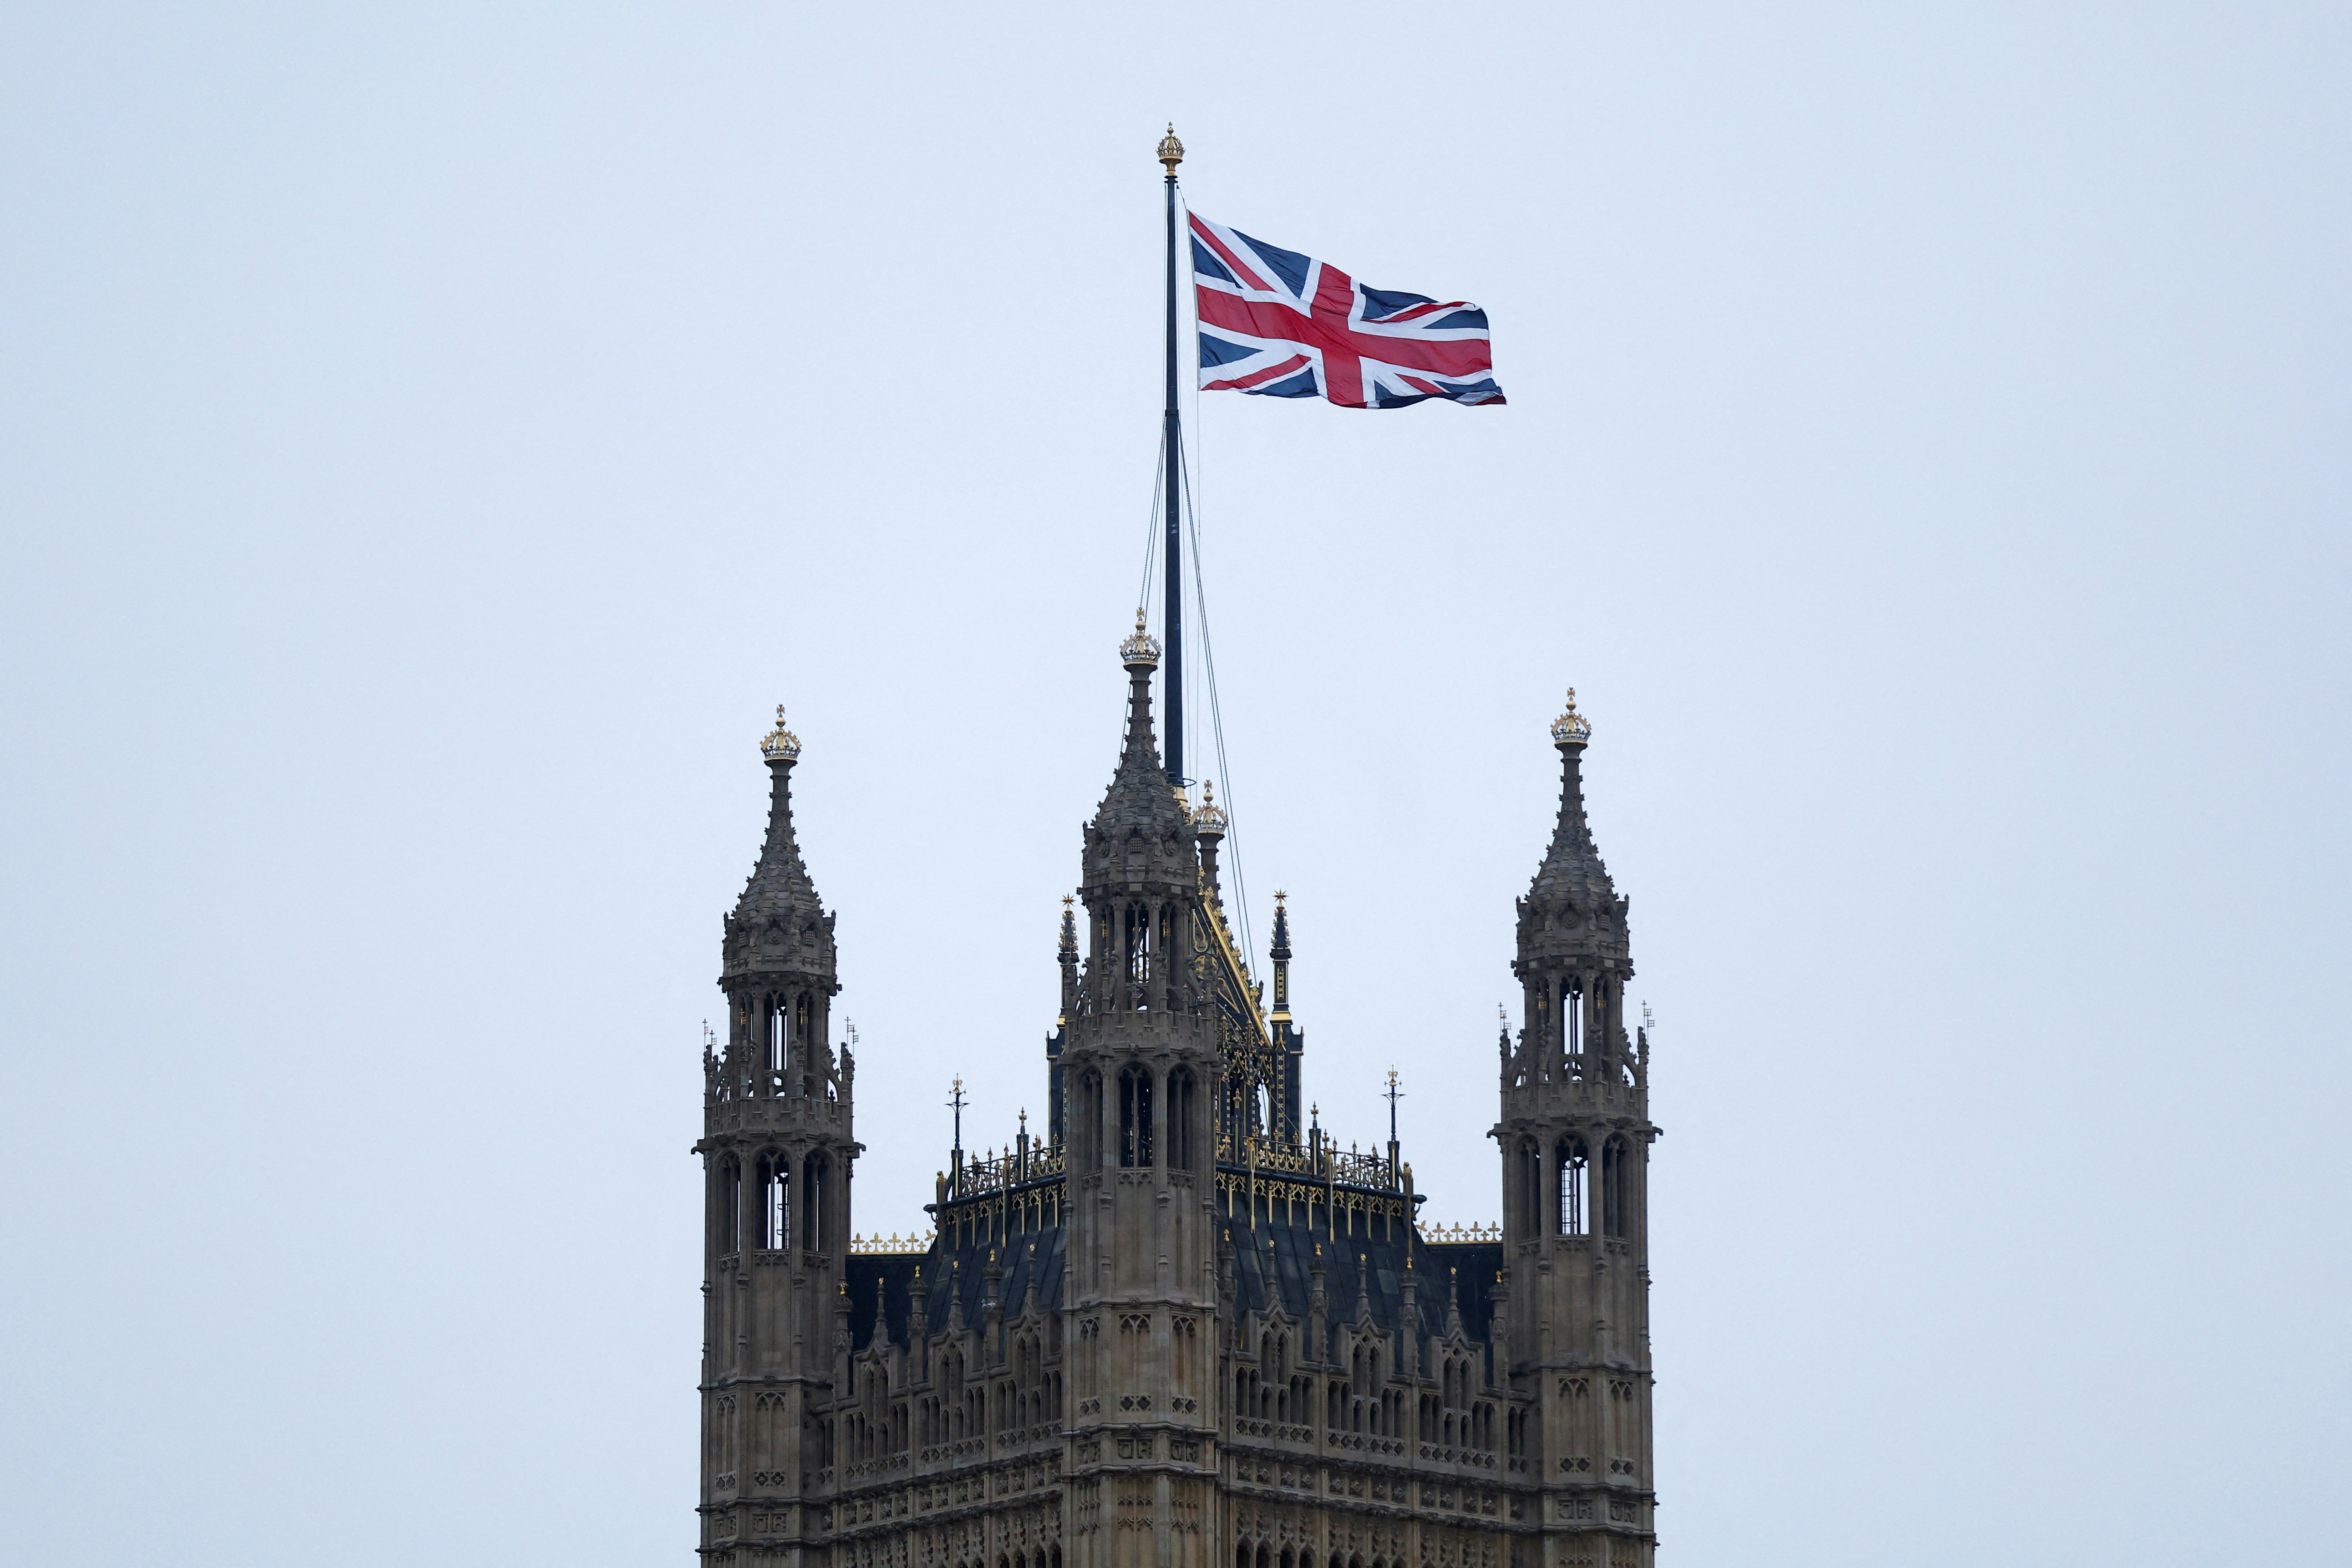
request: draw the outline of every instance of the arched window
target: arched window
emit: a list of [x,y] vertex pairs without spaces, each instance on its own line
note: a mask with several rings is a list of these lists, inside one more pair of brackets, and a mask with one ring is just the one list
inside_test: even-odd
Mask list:
[[765,1065],[767,1077],[764,1088],[767,1092],[774,1092],[778,1079],[784,1069],[787,1055],[785,1003],[782,998],[772,994],[764,1001]]
[[1077,1088],[1076,1145],[1097,1163],[1101,1162],[1100,1142],[1103,1113],[1101,1100],[1102,1082],[1099,1073],[1090,1068],[1082,1074]]
[[1196,1083],[1191,1069],[1180,1068],[1171,1074],[1168,1083],[1168,1103],[1167,1107],[1170,1163],[1172,1169],[1195,1170],[1194,1121],[1196,1108]]
[[714,1240],[717,1251],[722,1255],[735,1254],[740,1247],[741,1169],[738,1161],[730,1156],[720,1162],[714,1201]]
[[1147,905],[1131,903],[1126,906],[1124,922],[1125,962],[1130,991],[1129,1005],[1139,1008],[1148,1007],[1147,987],[1150,971],[1151,914]]
[[[1571,1058],[1579,1057],[1583,1049],[1584,1018],[1582,981],[1572,976],[1562,984],[1559,1013],[1562,1034],[1562,1051]],[[1571,1072],[1581,1077],[1580,1065],[1571,1060]]]
[[761,1190],[760,1246],[766,1250],[782,1250],[789,1247],[791,1234],[791,1184],[789,1161],[780,1153],[763,1156],[759,1165]]
[[810,1250],[820,1250],[827,1245],[824,1230],[824,1208],[826,1180],[829,1173],[825,1156],[814,1153],[805,1163],[804,1196],[800,1246]]
[[1520,1205],[1528,1234],[1539,1235],[1541,1227],[1542,1158],[1539,1147],[1531,1140],[1523,1139],[1520,1146],[1521,1184]]
[[1629,1147],[1622,1137],[1611,1137],[1604,1144],[1602,1153],[1602,1194],[1601,1232],[1607,1237],[1624,1237],[1627,1233]]
[[791,1039],[793,1057],[797,1058],[802,1069],[797,1092],[803,1097],[814,1096],[814,1087],[809,1069],[811,1055],[809,1048],[813,1037],[813,997],[804,991],[797,998],[794,1004]]
[[1586,1235],[1590,1225],[1586,1207],[1588,1152],[1582,1139],[1571,1136],[1559,1142],[1555,1152],[1559,1168],[1559,1235],[1580,1236]]
[[1119,1076],[1120,1096],[1120,1135],[1119,1163],[1123,1166],[1148,1166],[1153,1163],[1152,1124],[1152,1074],[1147,1067],[1132,1066],[1123,1069]]

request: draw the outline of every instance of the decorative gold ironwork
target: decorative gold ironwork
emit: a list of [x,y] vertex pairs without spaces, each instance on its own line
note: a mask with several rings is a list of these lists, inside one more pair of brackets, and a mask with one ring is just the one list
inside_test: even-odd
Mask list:
[[797,759],[801,752],[801,741],[784,726],[784,707],[779,705],[776,710],[775,728],[766,735],[761,743],[762,756],[768,760],[791,762]]
[[1565,711],[1550,725],[1550,732],[1556,745],[1564,748],[1571,746],[1581,747],[1588,742],[1591,732],[1590,721],[1577,711],[1575,689],[1571,688],[1568,689]]
[[903,1237],[894,1234],[886,1237],[877,1233],[871,1237],[852,1236],[848,1249],[852,1254],[867,1255],[917,1255],[928,1253],[931,1249],[936,1232],[928,1232],[919,1237],[909,1235]]
[[1156,155],[1165,167],[1169,177],[1173,178],[1177,166],[1184,157],[1184,148],[1175,134],[1171,121],[1166,134],[1159,142]]
[[1226,813],[1214,804],[1213,781],[1203,781],[1203,804],[1192,813],[1192,822],[1197,836],[1223,837],[1230,823]]

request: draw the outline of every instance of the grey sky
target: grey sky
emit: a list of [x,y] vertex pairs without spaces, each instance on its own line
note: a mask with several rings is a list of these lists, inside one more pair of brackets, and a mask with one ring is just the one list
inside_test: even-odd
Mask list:
[[1864,1565],[2054,1564],[2341,1562],[2348,1415],[2347,538],[2351,20],[2343,6],[898,8],[13,6],[0,23],[0,1557],[44,1566],[683,1563],[693,1539],[699,1020],[714,1012],[718,925],[759,845],[768,710],[789,704],[804,851],[839,920],[845,1012],[860,1029],[860,1226],[919,1226],[961,1071],[979,1145],[1041,1110],[1057,903],[1113,759],[1158,428],[1159,131],[1176,121],[1198,210],[1391,287],[1484,304],[1509,407],[1373,413],[1210,395],[1196,425],[1206,566],[1240,840],[1261,944],[1276,886],[1291,891],[1310,1092],[1341,1140],[1379,1136],[1381,1073],[1402,1069],[1406,1146],[1438,1220],[1494,1218],[1495,1005],[1510,992],[1511,910],[1549,836],[1558,774],[1543,730],[1572,682],[1594,724],[1589,798],[1659,1022],[1654,1202],[1660,1531],[1672,1563]]

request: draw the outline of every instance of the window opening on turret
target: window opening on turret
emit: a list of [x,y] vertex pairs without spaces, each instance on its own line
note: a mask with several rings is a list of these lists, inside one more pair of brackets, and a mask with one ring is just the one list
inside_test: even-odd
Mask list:
[[1559,1235],[1581,1237],[1589,1232],[1589,1215],[1586,1209],[1588,1151],[1581,1138],[1564,1139],[1558,1146],[1559,1175]]
[[811,1155],[805,1164],[804,1194],[801,1233],[801,1247],[812,1250],[820,1250],[826,1245],[824,1211],[827,1166],[824,1156]]
[[785,1005],[782,998],[771,995],[765,1003],[765,1050],[766,1090],[772,1093],[779,1083],[784,1068],[787,1052]]
[[1170,1075],[1167,1104],[1170,1165],[1174,1169],[1192,1170],[1196,1168],[1194,1122],[1197,1091],[1195,1080],[1191,1069],[1179,1068]]
[[1152,1122],[1152,1085],[1150,1069],[1139,1066],[1124,1068],[1120,1074],[1120,1165],[1125,1166],[1148,1166],[1153,1163]]
[[759,1165],[761,1192],[761,1247],[769,1250],[783,1250],[789,1247],[791,1235],[791,1184],[789,1162],[782,1155],[764,1157]]
[[1523,1141],[1520,1149],[1521,1180],[1521,1208],[1528,1235],[1539,1235],[1541,1230],[1542,1159],[1540,1149],[1533,1141]]
[[793,1027],[790,1037],[793,1047],[793,1053],[803,1068],[798,1092],[804,1097],[814,1097],[814,1088],[808,1068],[811,1055],[808,1047],[812,1038],[813,1000],[808,993],[803,992],[794,1002]]
[[1605,1142],[1602,1152],[1602,1194],[1601,1231],[1605,1237],[1622,1237],[1627,1235],[1629,1149],[1622,1138],[1612,1137]]
[[731,1157],[721,1162],[719,1173],[718,1217],[716,1242],[718,1252],[722,1255],[735,1254],[739,1249],[740,1217],[740,1165]]
[[1130,990],[1129,1005],[1145,1009],[1150,1005],[1146,990],[1149,980],[1151,928],[1150,910],[1141,904],[1130,904],[1126,907],[1124,931],[1126,968]]
[[[1580,1057],[1583,1049],[1583,996],[1580,980],[1570,979],[1562,986],[1559,1014],[1563,1053],[1571,1058]],[[1580,1065],[1572,1059],[1570,1063],[1570,1071],[1581,1077]]]

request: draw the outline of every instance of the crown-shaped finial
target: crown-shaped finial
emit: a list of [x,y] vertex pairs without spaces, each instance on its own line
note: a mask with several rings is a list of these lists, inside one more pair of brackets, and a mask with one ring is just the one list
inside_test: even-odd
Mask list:
[[1206,837],[1222,837],[1227,830],[1229,819],[1225,812],[1214,804],[1213,782],[1203,781],[1203,804],[1192,812],[1192,820],[1196,835]]
[[1123,662],[1131,668],[1139,666],[1147,668],[1157,667],[1160,650],[1159,642],[1149,635],[1145,628],[1145,612],[1139,606],[1137,612],[1135,633],[1120,644],[1119,651]]
[[1588,720],[1577,711],[1575,689],[1571,688],[1568,689],[1565,711],[1550,725],[1550,732],[1555,744],[1560,748],[1581,747],[1588,743],[1591,727]]
[[1176,136],[1171,121],[1167,133],[1159,143],[1156,155],[1165,167],[1170,177],[1173,178],[1177,164],[1183,161],[1184,148]]
[[765,736],[761,743],[762,755],[767,761],[791,763],[797,760],[801,751],[801,743],[798,738],[785,727],[783,707],[780,704],[776,710],[776,721],[774,729]]

